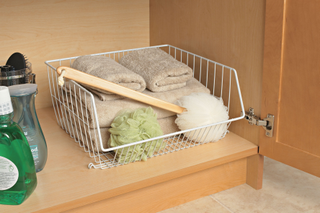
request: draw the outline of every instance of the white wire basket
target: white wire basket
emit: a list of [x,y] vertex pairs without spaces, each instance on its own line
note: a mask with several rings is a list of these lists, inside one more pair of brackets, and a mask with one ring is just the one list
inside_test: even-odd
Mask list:
[[[186,64],[193,69],[193,77],[210,89],[211,93],[217,97],[222,99],[229,113],[229,119],[225,121],[211,124],[191,129],[180,131],[149,139],[111,148],[106,147],[105,143],[101,134],[97,112],[94,97],[92,93],[74,81],[70,81],[62,87],[58,85],[58,75],[55,69],[60,66],[71,66],[73,62],[78,57],[73,57],[54,60],[46,61],[51,97],[55,115],[58,124],[77,142],[92,159],[87,168],[98,168],[102,169],[111,168],[130,163],[141,161],[143,157],[138,157],[134,151],[137,147],[145,153],[148,158],[159,156],[190,148],[204,144],[209,142],[200,142],[189,139],[191,134],[198,134],[192,137],[201,138],[201,141],[205,138],[208,132],[219,132],[224,124],[228,128],[232,121],[240,120],[244,118],[244,108],[237,73],[235,69],[192,53],[170,45],[160,45],[155,46],[94,54],[91,55],[100,55],[111,58],[117,61],[124,55],[136,50],[147,48],[159,48],[165,51],[179,61]],[[76,99],[83,100],[87,105],[80,109],[76,105],[66,103]],[[94,127],[90,127],[88,117],[91,117]],[[218,140],[222,139],[228,133],[227,129]],[[75,91],[73,96],[65,92],[69,90]],[[88,115],[88,108],[92,109],[92,114]]]

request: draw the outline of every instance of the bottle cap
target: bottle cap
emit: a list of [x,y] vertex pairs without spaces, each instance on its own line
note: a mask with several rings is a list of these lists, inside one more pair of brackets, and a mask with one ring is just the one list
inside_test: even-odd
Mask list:
[[5,115],[13,112],[12,104],[8,87],[2,86],[0,86],[0,115]]
[[8,87],[10,92],[10,96],[14,97],[21,96],[29,95],[35,93],[37,89],[37,84],[19,84],[17,85],[13,85]]

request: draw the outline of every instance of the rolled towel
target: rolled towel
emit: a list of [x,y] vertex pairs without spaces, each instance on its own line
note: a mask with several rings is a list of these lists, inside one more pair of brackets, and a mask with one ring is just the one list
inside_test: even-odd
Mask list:
[[[149,105],[127,98],[123,99],[118,99],[107,101],[102,101],[94,95],[94,100],[99,124],[100,128],[103,127],[110,127],[111,124],[115,116],[120,110],[125,109],[130,109],[145,108]],[[66,104],[71,109],[78,112],[81,116],[88,120],[88,125],[92,128],[96,128],[96,125],[94,121],[94,107],[91,100],[90,96],[80,90],[75,90],[72,92],[78,92],[75,94],[68,92],[65,99]],[[175,103],[179,99],[184,96],[190,95],[192,93],[197,92],[210,93],[210,90],[200,83],[200,82],[193,78],[191,78],[187,83],[185,87],[169,91],[156,93],[147,90],[143,91],[143,93],[168,102]],[[159,119],[169,117],[176,114],[175,113],[162,109],[155,107],[153,108]]]
[[[87,55],[78,57],[73,63],[71,67],[76,69],[95,76],[112,82],[129,88],[137,91],[142,92],[146,87],[146,83],[144,79],[139,75],[121,65],[117,62],[111,58],[104,56],[94,56]],[[105,91],[94,88],[91,88],[91,92],[96,93],[96,91],[106,94],[111,94]],[[86,87],[90,88],[89,86],[83,85]],[[99,97],[103,100],[103,96]]]
[[154,92],[160,92],[167,91],[179,88],[186,86],[186,82],[192,77],[192,69],[185,64],[178,61],[170,55],[164,51],[160,49],[156,48],[149,48],[145,49],[137,50],[124,55],[119,61],[119,63],[131,70],[140,75],[145,79],[146,83],[148,89]]

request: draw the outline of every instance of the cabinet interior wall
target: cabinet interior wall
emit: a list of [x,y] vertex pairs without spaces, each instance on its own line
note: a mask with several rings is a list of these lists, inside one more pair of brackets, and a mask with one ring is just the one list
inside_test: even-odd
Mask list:
[[[47,69],[43,61],[74,56],[162,44],[170,44],[237,69],[245,108],[254,107],[256,114],[260,115],[261,103],[261,94],[265,0],[204,0],[200,1],[192,0],[124,0],[119,1],[109,0],[104,1],[70,0],[57,1],[25,0],[1,1],[0,16],[2,23],[0,60],[4,61],[14,52],[20,52],[26,55],[32,66],[33,72],[37,75],[36,79],[39,89],[39,93],[36,100],[36,108],[43,108],[52,106],[48,84]],[[235,122],[230,126],[230,130],[252,142],[258,144],[260,128],[248,125],[245,120]],[[237,106],[230,109],[230,114],[239,113],[240,108]]]
[[[256,115],[260,115],[261,105],[261,92],[263,60],[264,30],[265,0],[244,0],[240,1],[236,0],[204,0],[200,1],[188,0],[150,0],[150,44],[154,45],[167,43],[181,48],[232,67],[237,70],[245,108],[254,107]],[[241,120],[231,124],[230,130],[252,142],[258,145],[260,127],[248,125],[246,120]],[[240,106],[232,105],[230,111],[231,115],[240,111]],[[231,99],[231,101],[238,102]]]
[[149,0],[123,0],[119,1],[111,0],[63,0],[59,1],[49,0],[44,1],[40,0],[14,0],[10,1],[1,1],[0,8],[1,31],[0,36],[1,49],[0,54],[0,61],[5,62],[13,52],[20,52],[24,54],[32,64],[33,71],[36,75],[36,82],[39,88],[39,92],[36,101],[36,108],[44,108],[52,105],[48,83],[48,79],[47,68],[44,62],[50,60],[103,52],[140,47],[149,46]]

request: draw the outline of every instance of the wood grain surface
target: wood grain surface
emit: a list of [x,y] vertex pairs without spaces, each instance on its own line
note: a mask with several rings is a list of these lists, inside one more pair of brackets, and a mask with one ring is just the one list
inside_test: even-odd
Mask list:
[[1,49],[0,54],[0,61],[5,62],[13,52],[20,52],[26,55],[32,64],[33,73],[36,73],[36,81],[39,87],[38,97],[36,99],[36,107],[41,108],[51,106],[51,101],[49,93],[47,70],[44,62],[50,60],[109,51],[149,46],[149,0],[123,0],[119,1],[109,0],[94,0],[90,1],[84,0],[60,0],[62,1],[48,0],[44,1],[40,0],[12,0],[10,1],[0,0],[0,18],[1,22],[0,45]]
[[320,18],[317,8],[320,8],[320,1],[306,1],[280,0],[267,0],[266,5],[265,44],[263,80],[262,109],[262,114],[272,113],[275,117],[275,128],[274,137],[270,138],[266,137],[261,133],[260,146],[260,153],[274,159],[299,169],[320,177],[320,147],[318,142],[320,135],[318,124],[320,117],[320,112],[318,108],[320,102],[318,98],[320,71],[320,63],[318,59],[320,55],[320,50],[319,37],[320,29],[318,25]]
[[[151,186],[182,178],[181,180],[192,180],[192,177],[205,178],[209,178],[212,182],[209,189],[204,185],[197,189],[190,186],[186,189],[186,184],[178,185],[174,183],[167,183],[170,185],[176,185],[176,206],[184,199],[183,194],[184,190],[190,191],[190,197],[186,198],[186,202],[196,197],[202,196],[241,184],[245,183],[246,171],[246,158],[253,155],[257,154],[257,146],[242,138],[234,134],[230,133],[221,141],[207,144],[149,159],[145,162],[138,162],[110,169],[88,169],[88,164],[94,161],[65,131],[60,128],[56,122],[54,113],[52,108],[38,109],[38,117],[48,145],[48,161],[43,171],[37,173],[38,185],[36,189],[30,197],[22,204],[18,206],[10,206],[0,205],[0,213],[13,212],[60,212],[69,210],[92,204],[101,201],[119,196],[142,189],[146,189],[146,191],[139,191],[136,197],[145,196],[153,191]],[[164,189],[160,188],[156,189],[162,194]],[[198,173],[198,175],[187,177],[187,176]],[[231,178],[227,177],[231,174]]]
[[[263,49],[265,4],[265,0],[203,0],[199,1],[193,0],[150,0],[150,45],[166,44],[170,44],[215,61],[219,62],[236,69],[238,73],[244,104],[246,111],[250,107],[254,108],[257,115],[260,115],[261,102]],[[248,125],[246,120],[235,122],[230,126],[231,131],[243,137],[258,145],[260,127],[252,126]],[[238,114],[241,109],[239,105],[231,105],[230,115]],[[231,99],[231,103],[237,103],[238,99],[237,95],[232,95]]]

